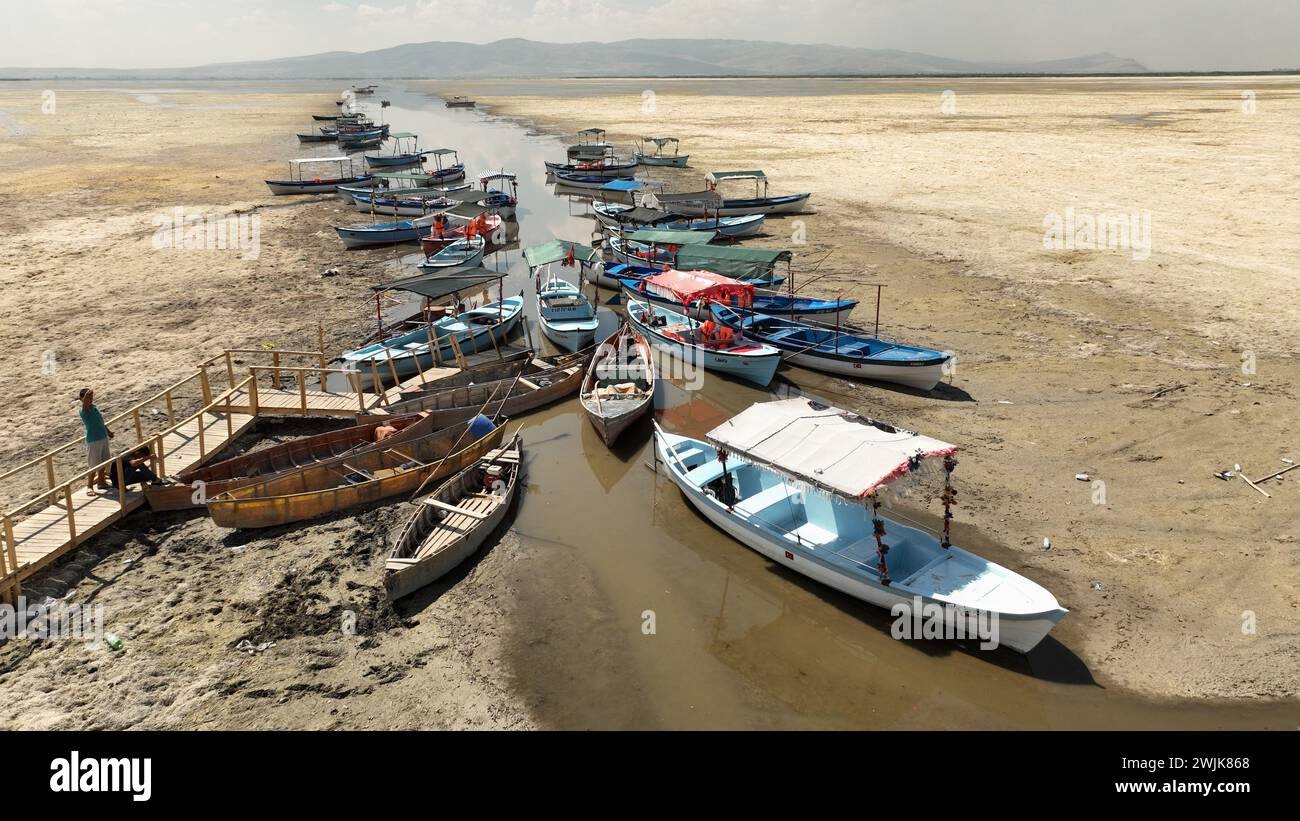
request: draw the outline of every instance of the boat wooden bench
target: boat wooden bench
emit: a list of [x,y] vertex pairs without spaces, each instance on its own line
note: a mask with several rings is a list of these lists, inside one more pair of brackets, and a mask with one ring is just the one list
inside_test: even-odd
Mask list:
[[438,499],[431,497],[423,500],[423,503],[451,513],[468,516],[472,518],[481,520],[488,518],[485,514],[472,510],[443,502]]

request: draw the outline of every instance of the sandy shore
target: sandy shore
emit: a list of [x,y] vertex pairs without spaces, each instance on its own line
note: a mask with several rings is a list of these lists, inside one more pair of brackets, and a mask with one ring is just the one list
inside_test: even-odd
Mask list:
[[[884,332],[956,352],[952,383],[929,397],[826,379],[818,393],[963,446],[958,517],[1014,551],[1022,569],[1046,583],[1073,612],[1057,632],[1102,684],[1165,698],[1285,699],[1297,693],[1300,471],[1264,486],[1271,498],[1211,475],[1238,462],[1252,478],[1300,458],[1295,428],[1296,245],[1293,132],[1300,100],[1291,81],[1260,80],[1255,114],[1242,114],[1240,92],[1223,86],[949,81],[898,93],[748,97],[659,83],[648,115],[638,86],[619,93],[557,88],[490,97],[470,83],[456,87],[535,129],[560,134],[599,124],[621,145],[645,131],[680,135],[694,168],[656,173],[678,190],[695,189],[707,169],[761,167],[772,177],[773,192],[815,191],[798,262],[828,276],[808,290],[875,299],[870,283],[885,282]],[[344,210],[334,198],[271,198],[261,180],[281,174],[311,113],[332,109],[333,94],[265,91],[240,94],[58,90],[56,113],[42,114],[39,88],[1,89],[0,301],[3,305],[0,428],[0,465],[10,465],[78,435],[75,390],[92,384],[109,413],[191,373],[195,362],[226,347],[315,348],[320,323],[330,351],[352,344],[369,329],[366,285],[392,274],[382,263],[410,249],[344,253],[329,229]],[[520,589],[510,569],[530,553],[513,535],[399,611],[385,605],[374,586],[380,553],[404,514],[395,505],[249,537],[222,531],[201,515],[135,516],[74,554],[28,591],[106,606],[107,627],[127,641],[126,654],[76,642],[11,642],[0,648],[0,727],[531,727],[536,713],[511,689],[511,664],[568,661],[545,637],[516,635],[519,610],[556,591]],[[176,209],[261,218],[258,254],[156,247],[157,220]],[[1151,249],[1044,249],[1045,218],[1075,213],[1151,212]],[[609,629],[593,583],[574,576],[553,607]],[[250,446],[323,428],[291,423],[265,425],[243,443]],[[796,220],[784,219],[753,244],[791,246]],[[954,115],[940,110],[947,88],[956,90]],[[1242,351],[1254,354],[1255,373],[1242,373]],[[24,487],[0,487],[10,502]]]
[[[699,190],[705,171],[762,167],[775,193],[815,192],[809,215],[770,222],[769,237],[752,243],[796,248],[804,265],[831,275],[808,290],[874,300],[873,282],[887,283],[882,326],[892,336],[956,352],[953,386],[930,398],[835,381],[846,402],[875,415],[955,442],[963,446],[961,517],[1021,554],[1025,568],[1049,584],[1072,614],[1058,630],[1101,682],[1166,697],[1283,698],[1297,693],[1300,476],[1270,482],[1268,499],[1239,480],[1224,482],[1212,475],[1239,463],[1248,477],[1264,477],[1300,457],[1293,372],[1300,286],[1300,213],[1294,206],[1300,97],[1295,79],[1249,78],[1235,85],[1214,81],[901,81],[886,93],[737,96],[735,81],[637,81],[552,83],[428,84],[430,91],[472,95],[488,110],[539,131],[564,135],[597,124],[624,147],[646,132],[679,136],[693,168],[652,173],[675,190]],[[1089,249],[1085,233],[1059,248],[1044,247],[1052,216],[1136,214],[1137,231],[1122,248]]]
[[[329,228],[344,211],[335,197],[273,198],[261,180],[285,175],[285,159],[306,154],[292,134],[310,126],[310,113],[332,110],[334,95],[319,93],[240,93],[56,89],[56,110],[42,114],[41,89],[25,85],[0,92],[0,173],[7,194],[0,203],[0,312],[10,319],[0,329],[5,364],[0,370],[0,463],[7,467],[81,434],[74,410],[77,388],[92,385],[107,416],[191,373],[197,361],[232,346],[315,350],[319,322],[331,351],[367,332],[367,284],[386,277],[380,263],[400,251],[344,253]],[[513,602],[499,570],[516,548],[510,539],[459,575],[453,588],[430,587],[415,619],[392,609],[375,586],[378,561],[404,511],[395,506],[250,538],[233,537],[200,515],[132,516],[26,587],[27,596],[52,595],[74,604],[104,605],[106,628],[126,641],[126,653],[110,653],[102,643],[12,641],[0,648],[0,727],[7,728],[328,728],[529,727],[527,714],[507,691],[498,635]],[[258,253],[157,246],[158,222],[178,209],[221,216],[255,215],[261,220]],[[262,425],[242,445],[324,429],[301,424]],[[12,503],[25,488],[10,482],[0,491]],[[356,622],[351,636],[341,629],[345,618]],[[72,466],[85,457],[74,448]]]

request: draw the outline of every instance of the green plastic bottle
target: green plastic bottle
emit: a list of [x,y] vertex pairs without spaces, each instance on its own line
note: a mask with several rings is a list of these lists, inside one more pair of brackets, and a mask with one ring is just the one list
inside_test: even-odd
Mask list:
[[118,651],[122,649],[124,645],[121,639],[114,634],[110,633],[106,633],[104,636],[104,640],[110,649],[114,651]]

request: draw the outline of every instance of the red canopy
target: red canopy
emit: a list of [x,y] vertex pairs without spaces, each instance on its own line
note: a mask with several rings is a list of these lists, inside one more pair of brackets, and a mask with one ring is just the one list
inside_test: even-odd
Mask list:
[[672,299],[685,305],[700,301],[730,302],[732,297],[736,297],[741,305],[752,305],[753,285],[705,270],[684,271],[671,269],[642,279],[646,291],[662,297]]

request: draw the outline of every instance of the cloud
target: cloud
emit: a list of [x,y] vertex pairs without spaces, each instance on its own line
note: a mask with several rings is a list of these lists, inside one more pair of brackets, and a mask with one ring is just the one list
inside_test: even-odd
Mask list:
[[357,6],[356,12],[359,17],[372,19],[377,18],[393,16],[398,16],[406,14],[407,9],[405,4],[389,8],[382,8],[362,3]]

